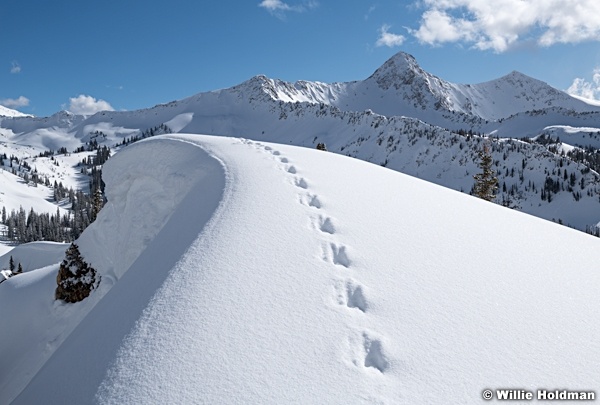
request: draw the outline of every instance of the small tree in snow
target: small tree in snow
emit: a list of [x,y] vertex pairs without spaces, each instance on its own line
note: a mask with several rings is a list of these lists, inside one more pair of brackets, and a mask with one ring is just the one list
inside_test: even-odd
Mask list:
[[76,244],[72,243],[66,252],[65,257],[59,268],[57,276],[57,287],[55,293],[55,299],[71,303],[79,302],[88,297],[93,289],[97,287],[100,281],[100,277],[97,278],[97,273],[95,269],[90,266],[84,261]]
[[491,201],[495,199],[498,186],[498,180],[492,167],[493,161],[488,145],[484,145],[483,149],[478,152],[479,160],[479,166],[482,172],[474,175],[475,182],[472,194],[484,200]]
[[9,261],[9,270],[12,272],[14,272],[15,268],[14,260],[11,254]]

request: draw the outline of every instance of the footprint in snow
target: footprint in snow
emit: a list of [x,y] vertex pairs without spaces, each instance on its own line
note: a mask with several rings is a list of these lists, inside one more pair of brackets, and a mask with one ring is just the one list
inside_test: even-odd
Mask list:
[[317,195],[307,194],[305,195],[300,195],[299,198],[299,202],[304,205],[318,209],[319,209],[323,206],[322,205],[320,200]]
[[291,166],[287,169],[288,173],[295,174],[297,173],[295,166]]
[[280,152],[278,151],[273,151],[272,154],[276,156],[279,156],[280,154]]
[[327,217],[323,218],[321,216],[320,221],[319,229],[324,233],[334,234],[335,232],[335,228],[332,222],[331,218]]
[[281,157],[280,160],[282,163],[289,163],[289,160],[287,158],[283,157]]
[[349,308],[355,308],[364,313],[367,309],[367,301],[364,294],[363,287],[355,281],[351,279],[350,279],[336,283],[337,300],[338,304],[347,306]]
[[300,188],[306,189],[308,188],[308,184],[304,178],[297,178],[295,182],[296,186]]
[[370,367],[374,368],[383,374],[389,367],[389,362],[384,354],[382,342],[378,339],[371,336],[366,332],[363,332],[363,336],[364,362],[364,367]]
[[346,251],[346,246],[342,245],[339,246],[334,243],[330,243],[330,248],[332,260],[334,264],[342,266],[349,269],[351,262]]
[[314,195],[309,195],[308,205],[311,207],[313,207],[319,209],[322,207],[321,201],[319,200],[318,196]]

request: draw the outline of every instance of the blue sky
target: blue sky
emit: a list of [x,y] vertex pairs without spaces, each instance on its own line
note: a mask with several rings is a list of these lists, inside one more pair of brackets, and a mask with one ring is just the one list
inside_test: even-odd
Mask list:
[[404,51],[414,55],[425,70],[451,82],[476,83],[493,79],[516,70],[544,81],[562,90],[566,90],[600,99],[600,3],[596,0],[571,0],[566,8],[563,0],[378,0],[263,0],[219,1],[175,0],[161,2],[145,0],[96,1],[80,0],[10,0],[0,6],[0,104],[39,116],[50,115],[62,109],[88,113],[100,109],[132,110],[187,97],[200,92],[233,86],[259,74],[290,81],[315,80],[326,82],[360,80],[366,78],[397,51]]

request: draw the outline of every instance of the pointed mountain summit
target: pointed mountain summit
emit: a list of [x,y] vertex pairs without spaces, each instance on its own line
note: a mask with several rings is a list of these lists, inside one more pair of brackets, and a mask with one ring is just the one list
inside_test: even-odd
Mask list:
[[371,110],[384,116],[409,116],[437,125],[450,128],[456,127],[457,123],[493,121],[506,118],[521,113],[555,107],[578,112],[599,111],[598,107],[592,106],[525,74],[514,71],[498,79],[478,84],[455,84],[440,78],[424,70],[412,55],[398,51],[365,80],[330,84],[320,82],[300,81],[292,83],[259,75],[231,89],[240,97],[244,97],[251,101],[268,101],[321,103],[334,106],[344,111],[359,111]]
[[375,81],[378,93],[378,97],[386,101],[375,108],[370,107],[376,112],[386,115],[404,115],[419,116],[423,110],[438,111],[453,110],[451,92],[453,85],[427,72],[421,67],[413,56],[404,52],[399,52],[390,58],[367,79],[363,81],[361,87],[372,88]]
[[370,76],[367,80],[373,80],[377,82],[382,89],[387,90],[392,86],[398,89],[402,86],[410,85],[414,83],[415,79],[424,78],[430,75],[422,69],[413,56],[404,52],[399,52],[389,59]]

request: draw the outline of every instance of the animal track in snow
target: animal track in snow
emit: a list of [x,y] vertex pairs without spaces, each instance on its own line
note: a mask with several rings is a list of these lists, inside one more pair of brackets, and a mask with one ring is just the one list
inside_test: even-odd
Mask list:
[[288,172],[292,174],[296,174],[297,172],[295,166],[290,166],[287,170]]
[[335,228],[331,220],[331,218],[327,217],[323,218],[321,216],[319,228],[322,232],[332,234],[336,233],[335,232]]
[[340,305],[344,305],[350,308],[355,308],[364,313],[368,308],[367,301],[364,295],[363,287],[352,279],[344,281],[339,281],[336,285],[337,297],[337,301]]
[[317,208],[315,209],[319,209],[323,206],[322,205],[319,199],[316,195],[308,194],[304,195],[300,195],[299,198],[300,203],[307,206]]
[[330,245],[332,256],[332,260],[334,264],[337,264],[347,268],[350,267],[351,262],[346,252],[346,246],[341,245],[339,246],[332,242]]
[[305,179],[303,178],[297,178],[295,182],[296,186],[301,187],[299,188],[307,189],[308,187],[308,185]]
[[308,204],[310,207],[314,207],[318,209],[319,209],[323,206],[322,205],[319,199],[316,195],[310,195]]
[[289,163],[289,160],[287,158],[283,157],[281,157],[280,160],[282,163]]
[[268,146],[264,146],[264,149],[267,151],[271,151],[272,149],[272,148]]
[[376,369],[383,374],[389,367],[389,362],[385,356],[383,352],[382,342],[378,339],[374,338],[370,336],[365,332],[363,334],[363,346],[365,355],[364,362],[364,367],[371,367]]
[[272,154],[276,156],[279,156],[280,154],[280,152],[278,151],[273,151]]

